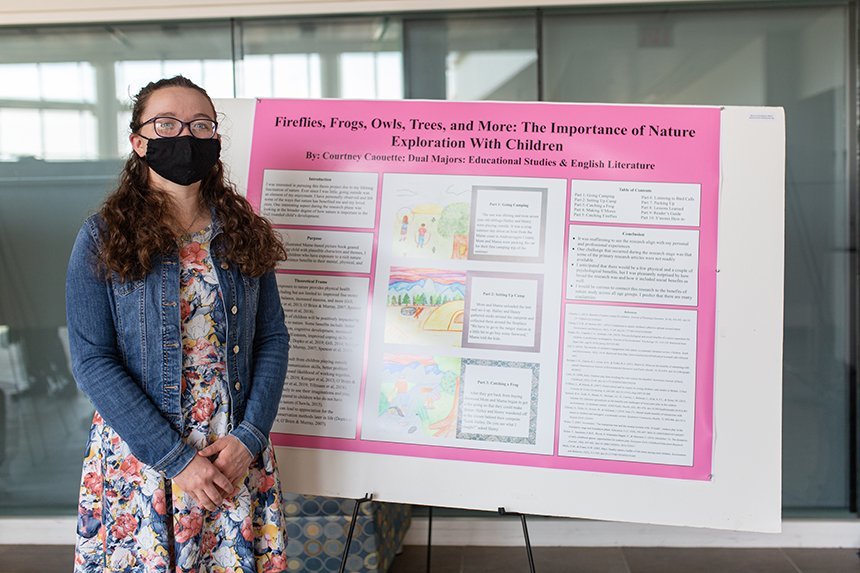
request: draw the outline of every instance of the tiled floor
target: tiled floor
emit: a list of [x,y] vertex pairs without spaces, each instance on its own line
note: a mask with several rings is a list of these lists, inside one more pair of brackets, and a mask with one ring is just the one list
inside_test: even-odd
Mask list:
[[[649,548],[555,548],[539,547],[534,549],[535,571],[542,573],[813,573],[860,573],[860,558],[856,549],[719,549],[707,548],[685,549]],[[524,548],[470,547],[440,547],[432,549],[431,573],[486,573],[529,572],[528,561]],[[404,551],[395,561],[388,573],[422,573],[426,571],[426,548],[417,546],[407,546]]]
[[[534,548],[536,571],[542,573],[813,573],[860,573],[860,557],[855,549],[710,549],[618,548],[540,548]],[[460,547],[438,546],[433,548],[431,573],[485,573],[528,572],[528,562],[524,549],[507,547]],[[0,573],[71,573],[72,548],[67,546],[0,546]],[[426,547],[407,546],[388,573],[425,573]]]

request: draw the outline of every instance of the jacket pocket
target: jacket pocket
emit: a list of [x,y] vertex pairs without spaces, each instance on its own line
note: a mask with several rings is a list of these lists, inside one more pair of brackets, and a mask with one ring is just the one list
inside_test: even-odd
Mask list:
[[243,285],[245,292],[245,299],[247,311],[246,316],[251,317],[256,316],[259,294],[259,285],[260,281],[259,277],[249,277],[243,274],[242,277]]
[[114,276],[111,282],[114,296],[114,322],[117,338],[117,346],[129,371],[137,376],[137,380],[142,381],[142,368],[145,357],[145,351],[143,344],[144,319],[145,315],[144,309],[145,279],[121,282],[118,277]]
[[124,297],[134,292],[143,287],[145,283],[145,279],[141,279],[132,281],[123,281],[114,273],[112,281],[113,290],[116,296]]

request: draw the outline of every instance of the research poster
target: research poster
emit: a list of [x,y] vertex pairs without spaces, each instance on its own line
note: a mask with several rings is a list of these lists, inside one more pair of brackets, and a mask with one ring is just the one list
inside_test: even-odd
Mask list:
[[247,199],[277,228],[289,254],[276,273],[291,339],[289,371],[271,440],[278,446],[384,455],[399,460],[450,460],[566,472],[597,472],[704,481],[712,477],[715,321],[720,157],[720,108],[406,101],[272,100],[256,101],[248,173]]

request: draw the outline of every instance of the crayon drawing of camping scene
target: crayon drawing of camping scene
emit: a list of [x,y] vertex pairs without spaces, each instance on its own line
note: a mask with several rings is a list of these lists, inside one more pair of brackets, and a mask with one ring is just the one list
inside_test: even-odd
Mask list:
[[385,327],[385,343],[460,347],[462,341],[466,272],[437,269],[401,267],[391,267],[389,278]]

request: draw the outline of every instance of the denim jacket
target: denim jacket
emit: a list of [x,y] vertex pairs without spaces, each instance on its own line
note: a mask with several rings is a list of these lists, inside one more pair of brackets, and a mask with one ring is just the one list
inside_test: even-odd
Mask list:
[[[95,214],[86,221],[78,235],[71,254],[66,283],[67,318],[73,372],[79,387],[86,393],[103,419],[126,441],[135,457],[171,479],[183,470],[198,451],[181,439],[184,424],[180,402],[182,359],[179,296],[179,251],[154,258],[152,271],[142,280],[124,282],[98,269],[101,218]],[[225,353],[230,399],[230,434],[239,439],[255,457],[268,443],[268,435],[276,415],[287,368],[289,338],[273,270],[258,278],[243,275],[236,266],[218,258],[218,248],[212,248],[212,256],[222,295],[227,323]],[[212,243],[215,247],[222,227],[213,215]]]

